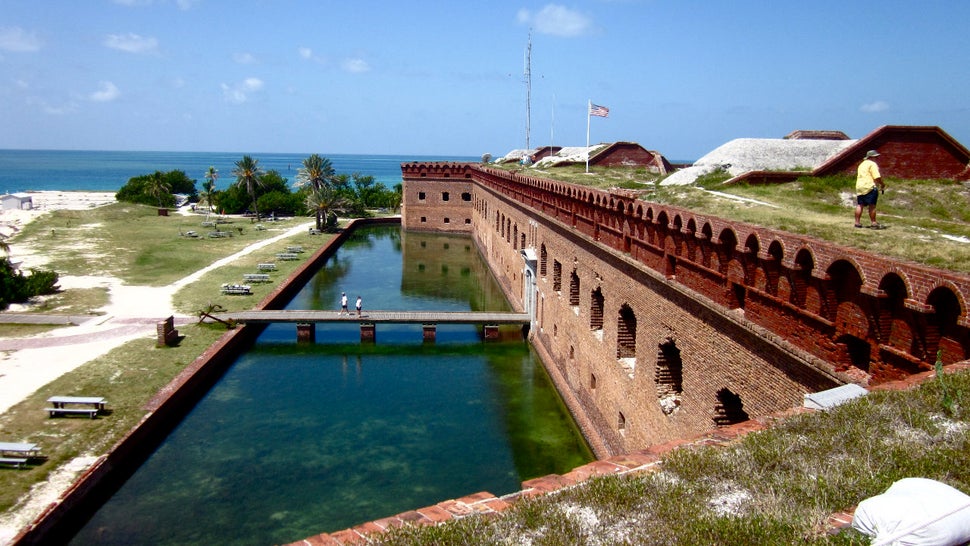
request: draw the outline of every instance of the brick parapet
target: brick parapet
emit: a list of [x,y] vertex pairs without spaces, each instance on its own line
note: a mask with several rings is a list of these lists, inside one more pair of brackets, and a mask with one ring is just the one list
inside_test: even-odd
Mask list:
[[789,339],[819,357],[848,369],[845,342],[854,343],[847,335],[875,346],[872,370],[863,369],[863,375],[875,381],[889,380],[935,362],[937,350],[943,351],[945,361],[957,361],[970,355],[968,305],[970,298],[970,274],[937,269],[877,255],[810,237],[696,213],[687,209],[638,200],[636,192],[625,190],[600,190],[472,164],[472,179],[507,203],[516,203],[535,214],[555,219],[571,231],[583,233],[596,244],[616,250],[729,308],[744,308],[748,293],[758,297],[762,312],[751,313],[749,319]]

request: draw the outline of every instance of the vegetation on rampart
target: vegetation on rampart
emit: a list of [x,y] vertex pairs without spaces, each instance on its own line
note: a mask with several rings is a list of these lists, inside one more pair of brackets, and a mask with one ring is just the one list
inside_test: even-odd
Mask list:
[[[586,174],[582,165],[542,169],[527,169],[523,172],[531,175],[603,189],[615,187],[640,190],[642,200],[691,209],[699,213],[740,221],[808,236],[882,255],[954,271],[970,272],[970,183],[947,180],[908,180],[888,178],[886,193],[880,196],[877,209],[880,222],[889,229],[878,231],[853,229],[853,210],[855,206],[854,176],[805,177],[789,183],[756,185],[723,185],[730,176],[726,172],[716,171],[699,179],[694,185],[663,186],[661,177],[640,168],[621,167],[613,168],[591,167],[592,174]],[[510,170],[522,170],[520,166],[504,166]]]

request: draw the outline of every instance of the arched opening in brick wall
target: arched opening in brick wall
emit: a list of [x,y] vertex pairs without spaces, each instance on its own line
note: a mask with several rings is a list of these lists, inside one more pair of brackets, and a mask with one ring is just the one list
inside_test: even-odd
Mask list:
[[669,416],[680,407],[683,388],[683,367],[680,350],[673,339],[668,338],[659,345],[655,373],[655,381],[659,403],[663,412]]
[[826,270],[830,279],[823,284],[822,296],[821,315],[828,320],[836,320],[838,308],[840,304],[857,300],[863,283],[860,273],[852,263],[844,260],[837,260]]
[[769,295],[778,296],[778,288],[779,280],[781,275],[782,263],[784,255],[784,246],[778,241],[772,241],[768,248],[766,253],[767,257],[761,262],[765,279],[765,290]]
[[931,348],[936,347],[929,356],[934,357],[937,351],[945,363],[951,363],[968,358],[970,351],[970,329],[960,326],[957,322],[961,310],[959,300],[953,292],[945,287],[938,287],[931,292],[926,303],[934,308],[934,312],[929,315],[926,328],[928,341],[927,345]]
[[712,257],[714,250],[712,242],[714,237],[712,227],[709,222],[705,222],[700,231],[697,255],[691,259],[706,268],[711,268],[712,264]]
[[617,428],[620,435],[625,437],[626,432],[627,424],[625,415],[621,412],[618,412],[617,424]]
[[745,305],[747,291],[746,287],[742,284],[730,282],[731,288],[729,306],[732,309],[744,309]]
[[590,317],[590,329],[593,331],[602,331],[604,322],[604,297],[601,288],[599,286],[591,292]]
[[850,366],[868,373],[870,369],[872,354],[872,348],[869,342],[852,335],[843,335],[836,340],[836,344],[840,347],[839,364],[838,369],[848,369]]
[[553,260],[553,290],[556,292],[561,292],[562,288],[562,267],[561,263],[557,260]]
[[741,397],[737,394],[726,388],[722,388],[717,393],[713,420],[716,426],[720,427],[750,420],[748,414],[744,411]]
[[890,346],[912,357],[903,362],[897,351],[885,355],[881,358],[897,368],[904,369],[908,366],[913,366],[927,354],[927,349],[921,336],[915,335],[919,329],[913,322],[912,313],[905,307],[905,301],[908,297],[908,292],[904,281],[898,274],[888,274],[880,281],[879,290],[885,295],[877,300],[876,336],[879,342]]
[[812,281],[812,272],[814,268],[814,259],[809,251],[802,249],[796,255],[794,262],[795,264],[790,273],[791,293],[790,302],[799,307],[816,313],[818,309],[813,309],[816,305],[809,305],[807,298],[809,287]]
[[569,304],[572,306],[579,306],[580,302],[580,278],[575,268],[571,273],[570,277],[569,298]]
[[[617,358],[625,360],[629,359],[632,360],[636,358],[636,338],[637,320],[633,309],[628,305],[624,303],[619,310],[617,322]],[[626,362],[632,368],[633,362]]]
[[728,270],[728,265],[737,253],[738,238],[733,229],[727,228],[722,230],[718,237],[718,243],[715,248],[715,257],[717,261],[714,265],[717,271],[722,274],[727,274]]
[[548,255],[547,250],[545,244],[540,245],[539,264],[539,275],[542,277],[546,277],[547,273],[547,261]]

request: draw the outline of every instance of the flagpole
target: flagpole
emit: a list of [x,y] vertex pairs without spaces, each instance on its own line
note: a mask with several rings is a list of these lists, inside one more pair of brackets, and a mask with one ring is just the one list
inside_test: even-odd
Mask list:
[[585,153],[586,157],[586,173],[589,173],[589,154],[590,132],[590,114],[592,102],[588,99],[587,116],[587,124],[586,145],[586,149]]

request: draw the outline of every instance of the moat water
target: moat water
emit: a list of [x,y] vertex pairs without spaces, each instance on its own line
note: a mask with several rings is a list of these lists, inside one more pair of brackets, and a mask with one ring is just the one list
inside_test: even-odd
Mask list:
[[[505,331],[507,341],[483,343],[477,326],[439,326],[436,344],[422,344],[421,325],[377,325],[377,343],[360,344],[359,327],[352,325],[317,326],[317,344],[297,344],[294,325],[271,325],[153,454],[72,540],[72,544],[274,544],[290,542],[482,491],[500,495],[519,490],[521,481],[552,473],[563,473],[593,458],[537,358],[513,327]],[[337,309],[341,292],[346,291],[352,307],[359,294],[366,310],[506,311],[509,305],[469,238],[402,232],[398,226],[359,229],[287,306],[293,309]]]

